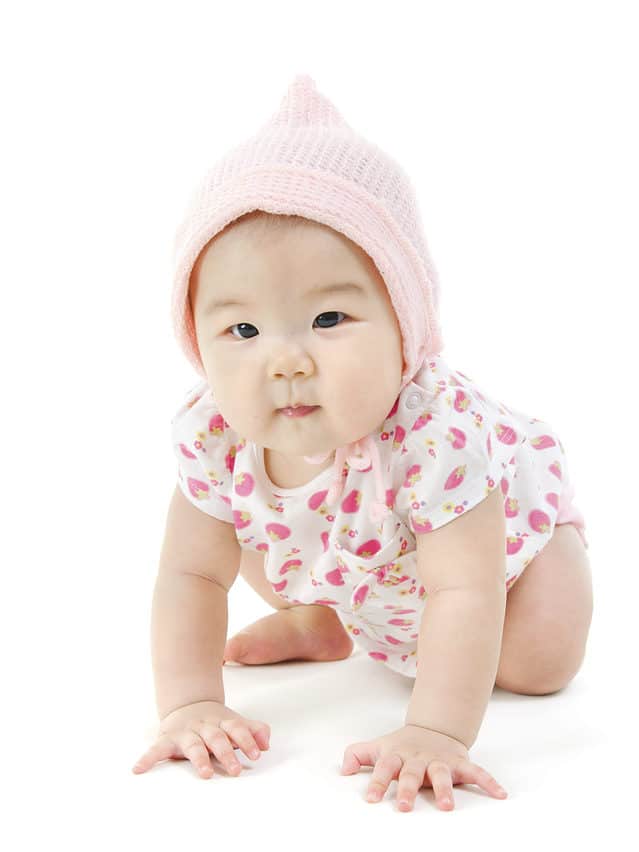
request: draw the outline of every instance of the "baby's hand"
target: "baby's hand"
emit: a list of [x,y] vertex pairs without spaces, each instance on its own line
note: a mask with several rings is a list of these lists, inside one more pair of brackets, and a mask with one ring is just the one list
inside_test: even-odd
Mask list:
[[211,777],[214,772],[209,756],[209,752],[215,756],[231,775],[240,774],[242,766],[234,754],[234,748],[240,748],[248,758],[257,759],[263,750],[269,750],[270,726],[263,722],[247,719],[221,703],[210,701],[202,701],[179,708],[171,712],[161,721],[157,741],[143,755],[133,769],[136,774],[142,773],[158,762],[167,759],[190,759],[203,778]]
[[350,745],[346,748],[342,768],[342,774],[354,774],[364,765],[373,765],[374,769],[370,780],[367,798],[369,802],[380,802],[393,779],[397,779],[398,810],[407,811],[412,810],[417,795],[422,786],[432,786],[438,808],[445,810],[453,809],[453,785],[475,783],[496,798],[505,798],[507,794],[489,773],[469,760],[468,750],[463,743],[442,733],[412,724],[407,724],[387,735]]

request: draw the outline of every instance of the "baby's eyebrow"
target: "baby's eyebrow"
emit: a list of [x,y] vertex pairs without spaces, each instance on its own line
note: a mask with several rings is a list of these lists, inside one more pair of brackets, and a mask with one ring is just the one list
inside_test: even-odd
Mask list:
[[[309,297],[327,293],[339,293],[350,292],[359,295],[366,295],[365,289],[360,285],[353,282],[345,282],[341,283],[332,283],[311,288],[305,296]],[[246,307],[252,305],[252,302],[243,302],[236,299],[215,299],[208,302],[205,310],[205,314],[228,307]]]

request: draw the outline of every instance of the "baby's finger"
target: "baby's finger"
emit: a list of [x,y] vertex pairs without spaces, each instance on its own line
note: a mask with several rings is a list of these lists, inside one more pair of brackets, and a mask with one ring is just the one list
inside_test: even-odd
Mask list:
[[507,797],[507,793],[490,774],[479,766],[466,760],[455,767],[456,783],[470,783],[475,784],[486,790],[490,794],[498,798],[503,798]]
[[450,767],[443,760],[432,760],[427,767],[426,772],[431,783],[436,803],[440,809],[452,809],[454,806],[453,791],[453,781]]
[[199,724],[198,730],[200,735],[209,749],[231,775],[237,775],[242,771],[242,766],[235,755],[233,746],[226,734],[217,725],[204,721]]
[[228,736],[244,753],[249,759],[258,759],[261,753],[260,749],[250,730],[245,720],[237,719],[223,719],[218,725]]
[[377,802],[383,799],[391,781],[396,777],[402,765],[402,759],[398,754],[392,753],[381,756],[376,762],[370,780],[366,798],[368,802]]
[[403,811],[411,810],[413,806],[418,793],[423,785],[426,767],[426,763],[424,759],[416,757],[414,758],[405,759],[403,766],[399,774],[397,788],[397,796],[398,808]]
[[147,771],[156,763],[169,758],[173,756],[175,752],[175,745],[167,736],[163,735],[143,754],[133,768],[133,772],[137,774]]
[[199,735],[194,731],[190,729],[186,729],[173,733],[175,741],[181,750],[183,755],[192,762],[201,777],[211,777],[214,773],[207,747]]
[[263,750],[268,750],[270,747],[270,739],[271,731],[270,727],[267,723],[249,719],[246,720],[248,728],[255,739],[259,747]]

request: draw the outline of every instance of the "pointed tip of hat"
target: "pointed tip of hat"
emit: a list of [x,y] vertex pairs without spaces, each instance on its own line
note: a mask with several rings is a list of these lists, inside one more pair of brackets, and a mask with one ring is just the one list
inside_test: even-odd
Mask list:
[[314,79],[307,73],[303,72],[299,72],[295,76],[289,87],[289,92],[292,90],[308,90],[317,91],[317,86]]
[[329,99],[319,92],[315,81],[309,73],[299,72],[294,77],[287,90],[278,110],[269,122],[270,126],[344,126],[348,126],[339,112]]

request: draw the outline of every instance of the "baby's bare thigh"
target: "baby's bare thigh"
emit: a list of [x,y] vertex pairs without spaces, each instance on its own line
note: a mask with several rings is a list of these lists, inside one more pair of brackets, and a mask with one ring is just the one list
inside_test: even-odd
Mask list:
[[533,694],[545,688],[550,691],[561,688],[575,676],[584,658],[593,609],[592,575],[587,551],[577,530],[570,523],[556,526],[550,540],[526,568],[508,592],[497,685],[509,690]]

